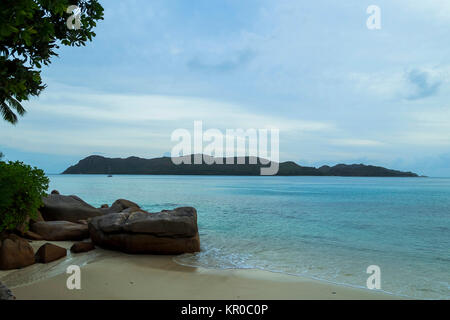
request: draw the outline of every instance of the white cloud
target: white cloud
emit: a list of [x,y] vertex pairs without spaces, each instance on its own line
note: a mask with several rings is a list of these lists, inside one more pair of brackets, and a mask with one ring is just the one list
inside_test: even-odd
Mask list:
[[396,71],[388,71],[368,73],[362,73],[354,72],[349,74],[349,78],[354,84],[359,91],[387,100],[394,99],[400,99],[415,100],[429,97],[438,94],[442,85],[450,82],[449,78],[450,72],[450,65],[434,67],[425,66],[409,68],[408,70]]
[[421,111],[410,112],[412,113],[408,116],[411,120],[408,130],[393,138],[394,141],[415,146],[423,146],[430,149],[435,148],[450,147],[450,112],[449,108],[443,107]]
[[193,120],[203,120],[206,125],[221,128],[229,128],[230,124],[237,128],[263,128],[274,127],[286,131],[321,131],[331,129],[334,125],[319,121],[300,120],[268,115],[261,112],[250,113],[241,106],[236,104],[200,98],[156,95],[146,95],[92,94],[68,93],[63,95],[62,99],[56,98],[49,93],[38,102],[31,104],[29,108],[32,113],[46,113],[50,115],[68,117],[101,122],[115,122],[121,124],[131,124],[140,125],[153,122],[164,121],[186,126],[191,126]]
[[320,121],[292,119],[263,113],[253,113],[246,111],[244,107],[237,104],[193,97],[154,95],[132,95],[100,93],[82,88],[71,87],[52,83],[42,96],[27,105],[28,113],[16,126],[2,126],[0,130],[3,145],[28,151],[58,154],[87,154],[95,152],[104,152],[109,154],[146,156],[152,154],[158,155],[170,150],[173,144],[170,140],[171,132],[182,127],[193,132],[194,121],[202,120],[204,129],[216,128],[225,132],[226,129],[262,129],[277,128],[283,133],[327,132],[334,129],[333,124]]

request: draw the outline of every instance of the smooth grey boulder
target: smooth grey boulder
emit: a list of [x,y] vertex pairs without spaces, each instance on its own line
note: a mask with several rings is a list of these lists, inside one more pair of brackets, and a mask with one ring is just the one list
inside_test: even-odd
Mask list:
[[200,245],[197,222],[197,213],[195,208],[189,207],[182,207],[172,210],[166,210],[156,213],[150,213],[142,210],[132,211],[136,208],[129,208],[119,213],[113,213],[91,219],[89,222],[89,232],[93,243],[102,247],[119,250],[129,253],[179,254],[196,252],[200,251]]
[[67,221],[45,221],[41,222],[37,222],[31,225],[31,231],[37,234],[42,237],[42,239],[50,241],[77,241],[85,239],[89,237],[88,225],[69,222]]
[[39,209],[45,221],[65,221],[76,222],[80,220],[84,220],[104,214],[101,210],[90,205],[75,195],[68,196],[57,194],[51,194],[48,196],[43,198],[43,206]]

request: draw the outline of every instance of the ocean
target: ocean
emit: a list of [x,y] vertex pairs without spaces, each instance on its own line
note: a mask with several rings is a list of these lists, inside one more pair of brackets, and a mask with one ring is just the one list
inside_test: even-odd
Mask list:
[[367,268],[373,265],[380,267],[381,290],[393,294],[422,299],[450,299],[450,178],[372,178],[350,177],[278,177],[182,176],[139,176],[119,175],[109,178],[104,175],[50,175],[50,190],[57,189],[63,194],[75,194],[92,205],[110,204],[120,197],[136,202],[144,209],[152,212],[183,206],[194,206],[197,210],[202,252],[177,256],[174,261],[184,265],[212,268],[253,268],[302,276],[350,286],[365,288],[368,277]]

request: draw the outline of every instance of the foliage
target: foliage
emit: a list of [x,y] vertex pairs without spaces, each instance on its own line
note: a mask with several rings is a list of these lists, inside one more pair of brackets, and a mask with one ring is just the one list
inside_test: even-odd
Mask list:
[[[15,124],[18,119],[16,113],[21,116],[26,112],[21,103],[27,100],[32,96],[38,96],[45,87],[41,78],[41,71],[42,65],[50,65],[52,56],[59,56],[56,52],[60,44],[70,46],[83,46],[96,35],[93,30],[98,20],[103,20],[103,8],[97,0],[0,0],[0,113],[5,121]],[[81,28],[76,30],[68,28],[66,23],[71,14],[67,13],[67,8],[71,5],[77,5],[81,10]]]
[[41,169],[24,164],[18,161],[14,162],[0,162],[0,232],[7,230],[12,230],[26,222],[27,217],[33,218],[37,217],[38,210],[42,205],[42,197],[45,196],[48,188],[49,180]]

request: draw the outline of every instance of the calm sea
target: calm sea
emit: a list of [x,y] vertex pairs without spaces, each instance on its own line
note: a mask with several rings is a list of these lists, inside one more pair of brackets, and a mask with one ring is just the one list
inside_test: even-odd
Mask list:
[[103,175],[50,175],[51,183],[50,188],[59,190],[63,194],[75,194],[94,206],[112,202],[119,198],[129,199],[137,203],[146,210],[157,211],[183,206],[192,206],[197,209],[202,249],[201,254],[177,256],[176,261],[182,264],[214,268],[253,268],[304,276],[357,287],[365,287],[368,276],[366,272],[368,265],[378,265],[381,270],[381,290],[388,292],[417,298],[436,299],[450,299],[450,178],[373,178],[329,177],[235,177],[213,176],[116,176],[109,178]]

